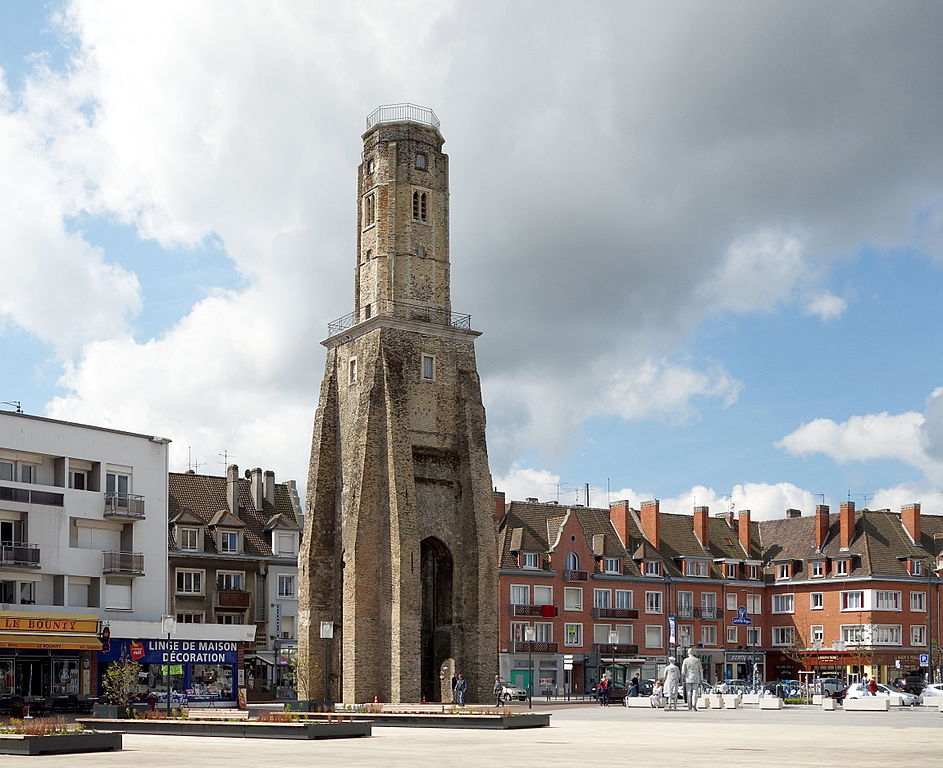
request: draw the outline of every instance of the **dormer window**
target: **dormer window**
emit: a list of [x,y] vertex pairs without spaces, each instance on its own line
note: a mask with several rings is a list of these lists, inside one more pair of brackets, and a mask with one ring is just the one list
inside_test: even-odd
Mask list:
[[787,563],[781,563],[776,566],[776,579],[779,580],[789,579],[791,576],[791,564]]
[[911,575],[919,577],[924,575],[924,571],[923,562],[916,560],[910,560],[910,571]]
[[685,562],[685,569],[686,575],[701,578],[706,578],[708,574],[707,562],[696,560],[690,560]]
[[661,576],[661,564],[657,561],[644,561],[644,575],[649,576]]
[[201,530],[196,527],[178,527],[177,532],[177,536],[179,548],[184,551],[200,551]]
[[820,578],[824,577],[824,562],[820,561],[815,561],[810,564],[810,570],[812,578]]
[[521,555],[521,563],[523,568],[538,569],[538,554],[534,552],[523,552]]
[[620,572],[620,563],[619,558],[613,558],[607,557],[603,559],[604,573],[616,574]]
[[279,555],[295,555],[297,551],[297,538],[295,534],[291,533],[276,533],[275,538],[274,554]]
[[239,553],[239,533],[236,531],[231,531],[223,530],[219,532],[219,542],[220,552],[225,553]]
[[834,561],[834,576],[844,576],[848,575],[849,569],[849,560],[843,559]]
[[728,579],[736,579],[738,576],[738,564],[734,563],[727,563],[725,566],[725,574]]
[[760,577],[760,571],[758,565],[747,565],[748,575],[749,580],[758,580]]

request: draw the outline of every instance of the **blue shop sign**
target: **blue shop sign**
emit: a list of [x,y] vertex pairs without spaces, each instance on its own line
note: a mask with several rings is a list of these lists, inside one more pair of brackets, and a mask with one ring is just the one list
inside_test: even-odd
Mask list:
[[236,665],[238,661],[238,643],[232,641],[146,639],[141,640],[111,639],[109,651],[99,651],[99,661],[105,663],[117,661],[124,657],[143,664],[203,664]]

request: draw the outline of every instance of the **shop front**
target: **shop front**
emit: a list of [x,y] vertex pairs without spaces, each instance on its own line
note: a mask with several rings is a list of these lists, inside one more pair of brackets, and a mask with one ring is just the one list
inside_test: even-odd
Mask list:
[[234,641],[158,639],[112,639],[107,650],[102,650],[99,655],[99,669],[103,675],[107,664],[126,659],[140,664],[138,698],[143,701],[151,691],[162,701],[166,701],[168,687],[171,692],[171,704],[187,702],[194,703],[231,705],[236,703],[238,695],[239,643]]
[[0,710],[5,710],[18,702],[29,704],[36,710],[74,710],[96,693],[93,684],[95,655],[101,645],[98,635],[99,620],[96,615],[50,614],[5,612],[0,615]]
[[743,680],[752,685],[759,686],[767,680],[765,672],[765,653],[761,651],[745,651],[741,650],[733,651],[727,650],[724,657],[724,680]]

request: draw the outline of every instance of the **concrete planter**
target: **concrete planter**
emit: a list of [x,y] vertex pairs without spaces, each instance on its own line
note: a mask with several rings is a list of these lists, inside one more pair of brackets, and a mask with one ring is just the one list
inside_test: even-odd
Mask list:
[[752,693],[750,694],[743,694],[741,697],[741,704],[746,705],[758,705],[761,698],[759,694]]
[[760,699],[759,709],[764,710],[781,710],[783,707],[783,701],[781,698],[773,696],[765,696]]
[[902,698],[898,695],[891,694],[893,695],[888,696],[889,706],[892,707],[902,707]]
[[821,706],[823,711],[834,711],[837,709],[836,700],[832,698],[828,697],[822,697]]
[[724,707],[730,709],[736,709],[740,708],[741,702],[741,696],[738,694],[723,694],[722,697]]
[[335,712],[335,702],[324,700],[298,700],[285,703],[284,708],[286,711],[309,712]]
[[812,697],[812,704],[819,707],[822,703],[824,698],[822,694],[814,694]]
[[159,720],[88,720],[81,719],[77,721],[101,730],[141,734],[193,736],[314,740],[338,738],[352,738],[372,735],[372,725],[370,721],[336,723],[318,722],[287,723],[248,721],[229,722],[221,721]]
[[648,697],[627,697],[625,700],[625,706],[631,708],[651,708],[650,702]]
[[0,754],[20,755],[65,754],[122,750],[122,734],[113,732],[109,733],[88,733],[34,736],[31,735],[7,734],[0,735]]
[[136,716],[143,716],[143,713],[147,711],[147,705],[143,703],[134,703],[122,705],[101,704],[97,703],[93,705],[92,716],[96,718],[112,719],[129,718],[133,718]]
[[[518,714],[505,716],[500,714],[446,714],[417,712],[415,713],[341,713],[345,718],[352,717],[356,720],[370,720],[376,727],[405,727],[504,730],[543,727],[550,726],[550,713],[536,713]],[[319,720],[327,716],[312,714],[305,719]]]
[[723,695],[719,694],[709,694],[705,697],[708,701],[710,709],[724,709],[724,702]]
[[875,697],[869,696],[860,698],[845,698],[843,702],[843,707],[845,711],[889,711],[889,701],[888,697]]
[[699,698],[696,705],[698,709],[710,709],[710,700],[709,696],[705,695]]

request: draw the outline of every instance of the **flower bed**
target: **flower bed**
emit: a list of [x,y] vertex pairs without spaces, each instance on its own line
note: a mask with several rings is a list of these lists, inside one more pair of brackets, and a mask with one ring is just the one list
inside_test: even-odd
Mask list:
[[13,719],[5,726],[0,727],[0,754],[21,755],[60,754],[119,750],[122,749],[122,733],[103,733],[85,730],[81,724],[73,725],[68,723],[62,718],[56,718]]
[[265,722],[241,720],[227,721],[188,719],[142,719],[120,720],[82,719],[78,722],[93,724],[98,729],[106,731],[120,731],[128,733],[169,735],[316,740],[324,739],[365,737],[373,734],[371,721],[339,722]]

